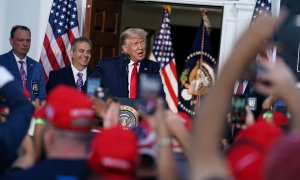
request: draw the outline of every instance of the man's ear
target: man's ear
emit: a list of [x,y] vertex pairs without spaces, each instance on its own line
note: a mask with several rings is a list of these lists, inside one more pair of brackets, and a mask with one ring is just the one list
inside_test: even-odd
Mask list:
[[124,54],[127,54],[128,50],[127,52],[127,47],[124,43],[124,45],[122,45],[122,50]]
[[70,51],[70,55],[73,60],[74,54],[72,48]]
[[14,39],[10,38],[9,37],[10,45],[13,46],[13,40]]

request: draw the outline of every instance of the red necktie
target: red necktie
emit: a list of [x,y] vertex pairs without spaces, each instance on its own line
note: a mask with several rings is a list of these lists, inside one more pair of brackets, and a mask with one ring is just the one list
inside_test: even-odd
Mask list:
[[130,98],[136,98],[137,86],[138,73],[137,70],[137,63],[132,64],[134,65],[131,75],[130,84]]
[[243,94],[243,81],[239,81],[239,84],[237,89],[236,94],[241,95]]

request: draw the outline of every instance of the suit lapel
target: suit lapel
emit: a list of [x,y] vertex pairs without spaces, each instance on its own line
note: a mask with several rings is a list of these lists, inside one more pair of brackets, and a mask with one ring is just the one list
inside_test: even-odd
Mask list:
[[65,71],[66,75],[65,73],[66,82],[71,85],[71,86],[76,87],[76,83],[75,80],[71,66],[72,65],[70,65],[66,67],[66,73]]
[[117,84],[119,84],[119,86],[121,93],[124,97],[128,97],[128,93],[126,93],[128,89],[128,75],[126,71],[126,65],[124,61],[123,56],[120,56],[117,63],[116,62],[117,78],[117,82],[118,80]]
[[139,70],[139,74],[143,73],[147,74],[149,70],[148,71],[147,62],[148,61],[142,60],[140,64]]
[[32,80],[32,77],[34,68],[34,64],[33,61],[35,60],[33,60],[28,57],[27,58],[26,62],[27,70],[27,78],[26,85],[27,89],[31,89],[31,85],[32,87],[30,80]]
[[10,68],[11,72],[19,83],[20,83],[21,86],[22,84],[22,82],[20,72],[18,66],[18,65],[12,51],[10,51],[8,55],[9,58],[7,63],[9,64],[8,67]]

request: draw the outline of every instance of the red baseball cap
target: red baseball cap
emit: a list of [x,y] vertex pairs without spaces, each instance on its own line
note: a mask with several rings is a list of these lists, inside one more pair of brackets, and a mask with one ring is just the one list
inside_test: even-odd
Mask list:
[[[283,113],[275,111],[272,112],[273,116],[273,121],[274,125],[279,126],[284,126],[289,124],[289,122],[287,118]],[[263,115],[259,115],[257,121],[264,121]]]
[[266,162],[266,172],[265,170],[266,178],[264,179],[271,180],[282,180],[299,179],[300,175],[299,166],[300,168],[300,158],[299,154],[300,150],[300,134],[297,132],[293,132],[280,138],[273,147],[271,151],[268,155]]
[[137,138],[135,134],[130,130],[126,130],[119,126],[106,129],[104,129],[101,133],[97,134],[93,140],[92,147],[92,152],[88,162],[91,168],[105,178],[110,179],[133,179],[138,161],[138,147]]
[[232,173],[237,180],[241,179],[244,180],[250,180],[255,179],[257,180],[264,179],[264,169],[266,157],[275,141],[283,134],[280,128],[270,124],[266,122],[260,121],[251,126],[244,130],[239,133],[232,148],[228,153],[226,157],[231,169]]
[[37,111],[37,114],[44,116],[46,120],[47,120],[52,124],[57,127],[68,130],[77,131],[82,131],[84,132],[89,131],[94,123],[95,119],[94,115],[94,111],[92,107],[92,103],[89,98],[84,94],[69,86],[63,85],[59,85],[51,91],[48,95],[46,100],[46,104],[41,108],[42,110]]

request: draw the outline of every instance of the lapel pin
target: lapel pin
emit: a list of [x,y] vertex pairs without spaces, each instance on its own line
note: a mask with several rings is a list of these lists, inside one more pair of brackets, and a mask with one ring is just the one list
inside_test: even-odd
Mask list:
[[147,69],[148,68],[144,68],[145,72]]

